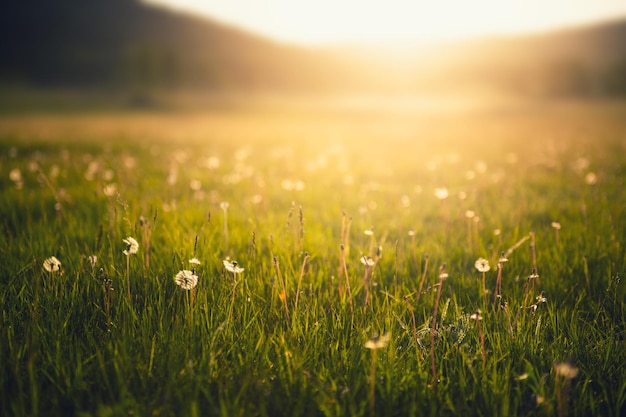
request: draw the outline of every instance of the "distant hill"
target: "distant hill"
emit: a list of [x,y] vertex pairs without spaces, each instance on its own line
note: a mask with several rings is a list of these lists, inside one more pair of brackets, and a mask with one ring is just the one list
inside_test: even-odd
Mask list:
[[129,91],[140,96],[155,91],[191,90],[196,91],[402,91],[406,92],[473,87],[477,86],[520,94],[598,96],[626,94],[626,20],[530,36],[491,38],[443,44],[426,49],[413,50],[401,57],[390,54],[373,54],[370,48],[341,47],[317,49],[277,43],[207,19],[170,11],[133,0],[26,0],[5,5],[0,16],[0,83],[48,88],[90,89],[108,91]]

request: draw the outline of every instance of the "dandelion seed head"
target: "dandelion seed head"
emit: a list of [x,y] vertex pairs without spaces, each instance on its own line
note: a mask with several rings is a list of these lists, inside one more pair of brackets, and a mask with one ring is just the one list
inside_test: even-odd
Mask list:
[[190,259],[188,262],[193,265],[200,265],[201,263],[201,261],[194,257],[195,258]]
[[443,187],[438,187],[440,188],[436,188],[434,192],[436,198],[440,200],[444,200],[449,197],[449,192],[447,188]]
[[487,259],[483,258],[478,258],[475,262],[474,267],[480,272],[488,272],[491,268]]
[[111,183],[104,186],[103,191],[106,197],[112,197],[116,195],[117,193],[117,186],[115,183]]
[[472,210],[466,210],[465,213],[465,217],[469,219],[473,218],[475,216],[475,212]]
[[366,229],[364,232],[364,234],[368,236],[372,236],[374,235],[374,231],[373,228],[371,229]]
[[225,211],[229,208],[229,203],[224,201],[220,203],[220,208]]
[[529,374],[525,372],[526,373],[524,373],[520,375],[515,377],[515,380],[519,381],[526,380],[529,376]]
[[591,172],[590,172],[585,175],[585,183],[589,185],[593,185],[597,183],[597,176],[595,173]]
[[59,272],[61,268],[61,263],[56,257],[52,256],[44,260],[43,265],[44,269],[48,272]]
[[22,176],[21,171],[19,168],[15,168],[10,171],[9,176],[12,181],[17,183],[22,181]]
[[174,280],[176,284],[180,287],[185,290],[190,290],[196,287],[198,281],[198,277],[193,271],[187,270],[181,270],[175,275]]
[[561,229],[561,224],[557,221],[553,221],[551,224],[551,225],[554,229],[559,230]]
[[557,375],[563,377],[568,380],[575,378],[579,374],[579,369],[575,367],[571,364],[567,362],[559,362],[554,365],[555,371]]
[[128,237],[122,240],[127,245],[125,250],[123,251],[124,255],[128,256],[132,254],[136,254],[138,252],[139,246],[138,242],[132,237]]
[[391,337],[391,334],[387,332],[382,335],[375,335],[368,340],[365,344],[365,348],[373,350],[384,348],[388,345]]
[[243,272],[245,269],[241,267],[239,267],[237,262],[236,261],[232,261],[228,258],[223,260],[223,264],[226,269],[234,274],[238,274]]
[[376,263],[371,257],[367,256],[363,255],[360,260],[362,264],[363,264],[368,267],[376,266],[375,265]]
[[470,319],[478,321],[480,321],[482,320],[482,316],[481,313],[482,313],[480,309],[477,309],[471,316],[470,314]]

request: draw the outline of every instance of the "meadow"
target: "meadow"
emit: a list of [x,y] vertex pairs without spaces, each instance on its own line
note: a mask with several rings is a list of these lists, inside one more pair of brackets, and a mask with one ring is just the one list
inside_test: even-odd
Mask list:
[[278,101],[266,106],[215,106],[202,111],[22,113],[0,116],[0,254],[0,414],[6,416],[68,415],[207,416],[621,416],[626,414],[626,320],[624,283],[626,224],[626,104],[619,102],[505,102],[498,105],[398,102],[384,109],[368,102],[287,105]]

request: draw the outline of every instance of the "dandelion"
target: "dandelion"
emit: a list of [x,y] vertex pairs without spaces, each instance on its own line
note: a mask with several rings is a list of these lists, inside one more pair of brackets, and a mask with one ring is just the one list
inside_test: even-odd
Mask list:
[[363,282],[365,289],[365,305],[369,305],[371,279],[373,267],[374,267],[376,263],[371,257],[363,255],[360,259],[361,263],[365,265],[365,272]]
[[385,348],[390,340],[391,336],[388,332],[382,335],[376,334],[366,342],[364,346],[368,349],[375,350]]
[[377,350],[384,348],[388,345],[391,337],[390,333],[385,333],[381,335],[376,334],[366,342],[364,346],[372,351],[372,357],[370,373],[370,384],[369,401],[370,415],[374,417],[375,395],[376,368]]
[[55,272],[59,272],[61,268],[61,263],[56,257],[52,256],[44,260],[43,265],[44,269],[48,272],[54,273]]
[[193,265],[200,265],[201,263],[201,261],[194,257],[194,258],[191,259],[187,262]]
[[470,317],[470,319],[475,320],[477,323],[479,333],[479,337],[481,345],[481,350],[482,366],[484,371],[486,362],[485,341],[481,323],[482,319],[481,310],[477,309]]
[[557,221],[553,221],[551,224],[552,228],[556,229],[555,230],[555,234],[556,244],[557,248],[559,245],[559,231],[561,228],[561,224]]
[[130,237],[125,238],[127,239],[123,239],[123,242],[127,245],[125,250],[123,250],[124,255],[128,256],[132,254],[136,254],[138,252],[139,246],[138,242],[134,238]]
[[138,253],[139,244],[135,239],[131,237],[127,237],[126,239],[123,239],[123,241],[126,245],[126,249],[122,251],[125,256],[126,254],[127,266],[127,272],[126,276],[127,280],[126,284],[127,286],[128,300],[130,304],[131,300],[130,279],[130,255]]
[[19,168],[15,168],[10,171],[9,176],[10,178],[14,183],[17,189],[21,189],[23,186],[23,181],[22,174]]
[[[228,259],[224,259],[223,262],[224,267],[230,272],[234,274],[238,274],[242,273],[245,269],[239,266],[237,262],[238,261],[231,261]],[[199,263],[199,261],[195,260]],[[192,263],[191,261],[190,259],[190,263]]]
[[229,317],[228,321],[231,322],[232,314],[234,306],[236,289],[238,282],[237,278],[237,274],[241,274],[244,270],[244,268],[240,267],[236,261],[232,261],[228,258],[223,260],[223,264],[227,271],[231,272],[233,275],[233,288],[232,292],[231,305],[229,311]]
[[225,251],[228,252],[229,243],[228,228],[228,213],[229,203],[224,201],[220,203],[220,207],[222,210],[224,214],[224,226],[223,224],[224,229],[225,247]]
[[559,417],[564,417],[567,413],[567,407],[569,392],[571,384],[571,380],[578,376],[579,370],[571,364],[567,362],[557,362],[554,366],[556,382],[557,408]]
[[487,294],[486,285],[486,272],[487,272],[491,269],[488,261],[484,258],[478,258],[475,263],[474,265],[477,270],[482,273],[482,285],[484,304],[486,307],[486,292]]
[[593,185],[597,183],[597,176],[595,173],[591,172],[590,172],[585,175],[585,183],[589,185]]
[[440,188],[436,188],[434,192],[436,198],[440,200],[444,200],[448,198],[449,194],[449,192],[447,188],[443,187],[438,187]]
[[431,359],[431,368],[433,380],[431,384],[436,385],[437,383],[436,369],[435,356],[435,352],[434,348],[435,344],[435,336],[437,321],[437,317],[438,307],[440,300],[443,281],[448,278],[448,274],[446,271],[446,264],[442,264],[439,269],[439,282],[437,288],[437,293],[435,301],[434,308],[432,323],[431,328],[431,349],[430,353]]
[[195,288],[198,282],[198,277],[193,271],[187,270],[181,270],[175,275],[174,280],[175,282],[181,289],[188,290]]
[[88,258],[88,259],[90,263],[92,268],[95,268],[96,262],[97,264],[97,259],[98,259],[96,255],[90,255]]
[[494,293],[494,302],[495,304],[497,298],[502,296],[501,295],[501,285],[503,266],[505,262],[508,262],[508,260],[505,256],[505,252],[502,252],[500,257],[498,261],[498,272],[496,281],[496,285]]

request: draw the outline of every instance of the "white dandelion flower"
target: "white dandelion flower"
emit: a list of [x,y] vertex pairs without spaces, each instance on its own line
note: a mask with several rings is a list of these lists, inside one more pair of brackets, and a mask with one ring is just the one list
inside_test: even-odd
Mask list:
[[61,263],[56,257],[52,256],[44,260],[43,265],[44,269],[49,272],[59,272],[61,268]]
[[138,252],[139,246],[138,242],[133,238],[128,236],[125,240],[124,238],[123,241],[126,245],[126,249],[123,251],[124,255],[128,256],[132,254],[136,254]]
[[201,263],[201,261],[194,257],[195,258],[190,259],[188,262],[193,265],[200,265]]
[[196,287],[198,280],[198,276],[193,272],[189,270],[181,270],[175,275],[174,280],[176,284],[180,287],[185,290],[190,290]]

